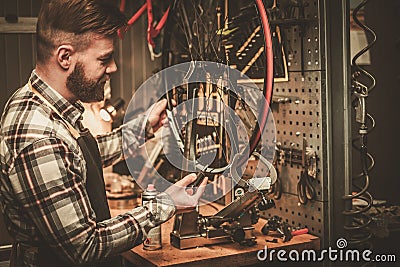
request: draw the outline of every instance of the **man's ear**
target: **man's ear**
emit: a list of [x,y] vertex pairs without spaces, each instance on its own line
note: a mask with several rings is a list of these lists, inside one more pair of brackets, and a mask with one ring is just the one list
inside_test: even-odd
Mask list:
[[71,65],[71,56],[73,55],[74,51],[73,47],[70,45],[62,45],[57,48],[57,61],[61,68],[65,69],[63,70],[68,70]]

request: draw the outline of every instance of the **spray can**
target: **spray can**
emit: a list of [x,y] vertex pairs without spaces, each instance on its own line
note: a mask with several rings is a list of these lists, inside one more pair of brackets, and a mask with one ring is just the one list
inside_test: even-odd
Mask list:
[[[156,250],[161,248],[162,247],[161,236],[161,225],[159,225],[149,230],[146,240],[143,243],[143,249],[148,250]],[[148,186],[146,190],[142,193],[142,205],[152,201],[156,201],[155,198],[158,193],[153,184],[148,184]]]

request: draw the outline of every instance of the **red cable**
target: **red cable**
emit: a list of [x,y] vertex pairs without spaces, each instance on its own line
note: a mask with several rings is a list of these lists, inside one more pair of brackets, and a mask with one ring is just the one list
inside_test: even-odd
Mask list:
[[248,159],[246,157],[247,151],[252,153],[255,149],[259,142],[261,138],[261,134],[267,122],[270,104],[271,102],[273,87],[273,58],[272,39],[271,35],[269,22],[267,14],[262,0],[256,0],[256,4],[258,8],[262,26],[263,28],[265,43],[266,65],[266,69],[264,85],[264,92],[265,100],[262,104],[262,112],[260,115],[260,120],[258,124],[255,131],[252,136],[250,142],[250,147],[246,149],[242,155],[243,157],[239,160],[238,167],[245,163]]
[[250,151],[253,151],[261,137],[261,133],[265,126],[267,121],[272,94],[273,88],[273,58],[272,39],[270,31],[270,27],[267,15],[262,0],[255,0],[258,7],[263,27],[264,34],[265,40],[266,66],[266,76],[264,85],[265,87],[265,101],[263,107],[261,121],[259,122],[260,128],[257,133],[256,138],[257,142],[253,143]]
[[121,0],[120,7],[120,11],[123,12],[125,11],[126,1],[127,0]]

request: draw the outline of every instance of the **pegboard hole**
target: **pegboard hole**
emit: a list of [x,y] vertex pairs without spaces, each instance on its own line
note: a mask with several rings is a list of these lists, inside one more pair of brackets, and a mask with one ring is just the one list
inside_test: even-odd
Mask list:
[[298,212],[298,216],[301,216],[301,214],[302,213]]

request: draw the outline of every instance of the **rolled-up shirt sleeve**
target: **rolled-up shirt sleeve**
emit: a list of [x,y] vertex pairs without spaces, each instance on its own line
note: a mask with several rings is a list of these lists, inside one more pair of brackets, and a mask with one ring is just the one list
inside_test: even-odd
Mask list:
[[[130,211],[104,221],[96,222],[96,216],[91,206],[85,187],[85,183],[82,173],[86,172],[85,162],[76,151],[71,151],[63,141],[57,138],[47,137],[36,141],[25,148],[18,154],[10,171],[9,176],[13,189],[19,202],[32,220],[47,244],[63,257],[76,264],[86,263],[100,260],[112,255],[125,251],[142,242],[146,236],[145,228],[152,224],[147,207],[138,207]],[[159,210],[164,222],[172,217],[175,211],[172,201],[166,195],[160,195],[166,205]]]

